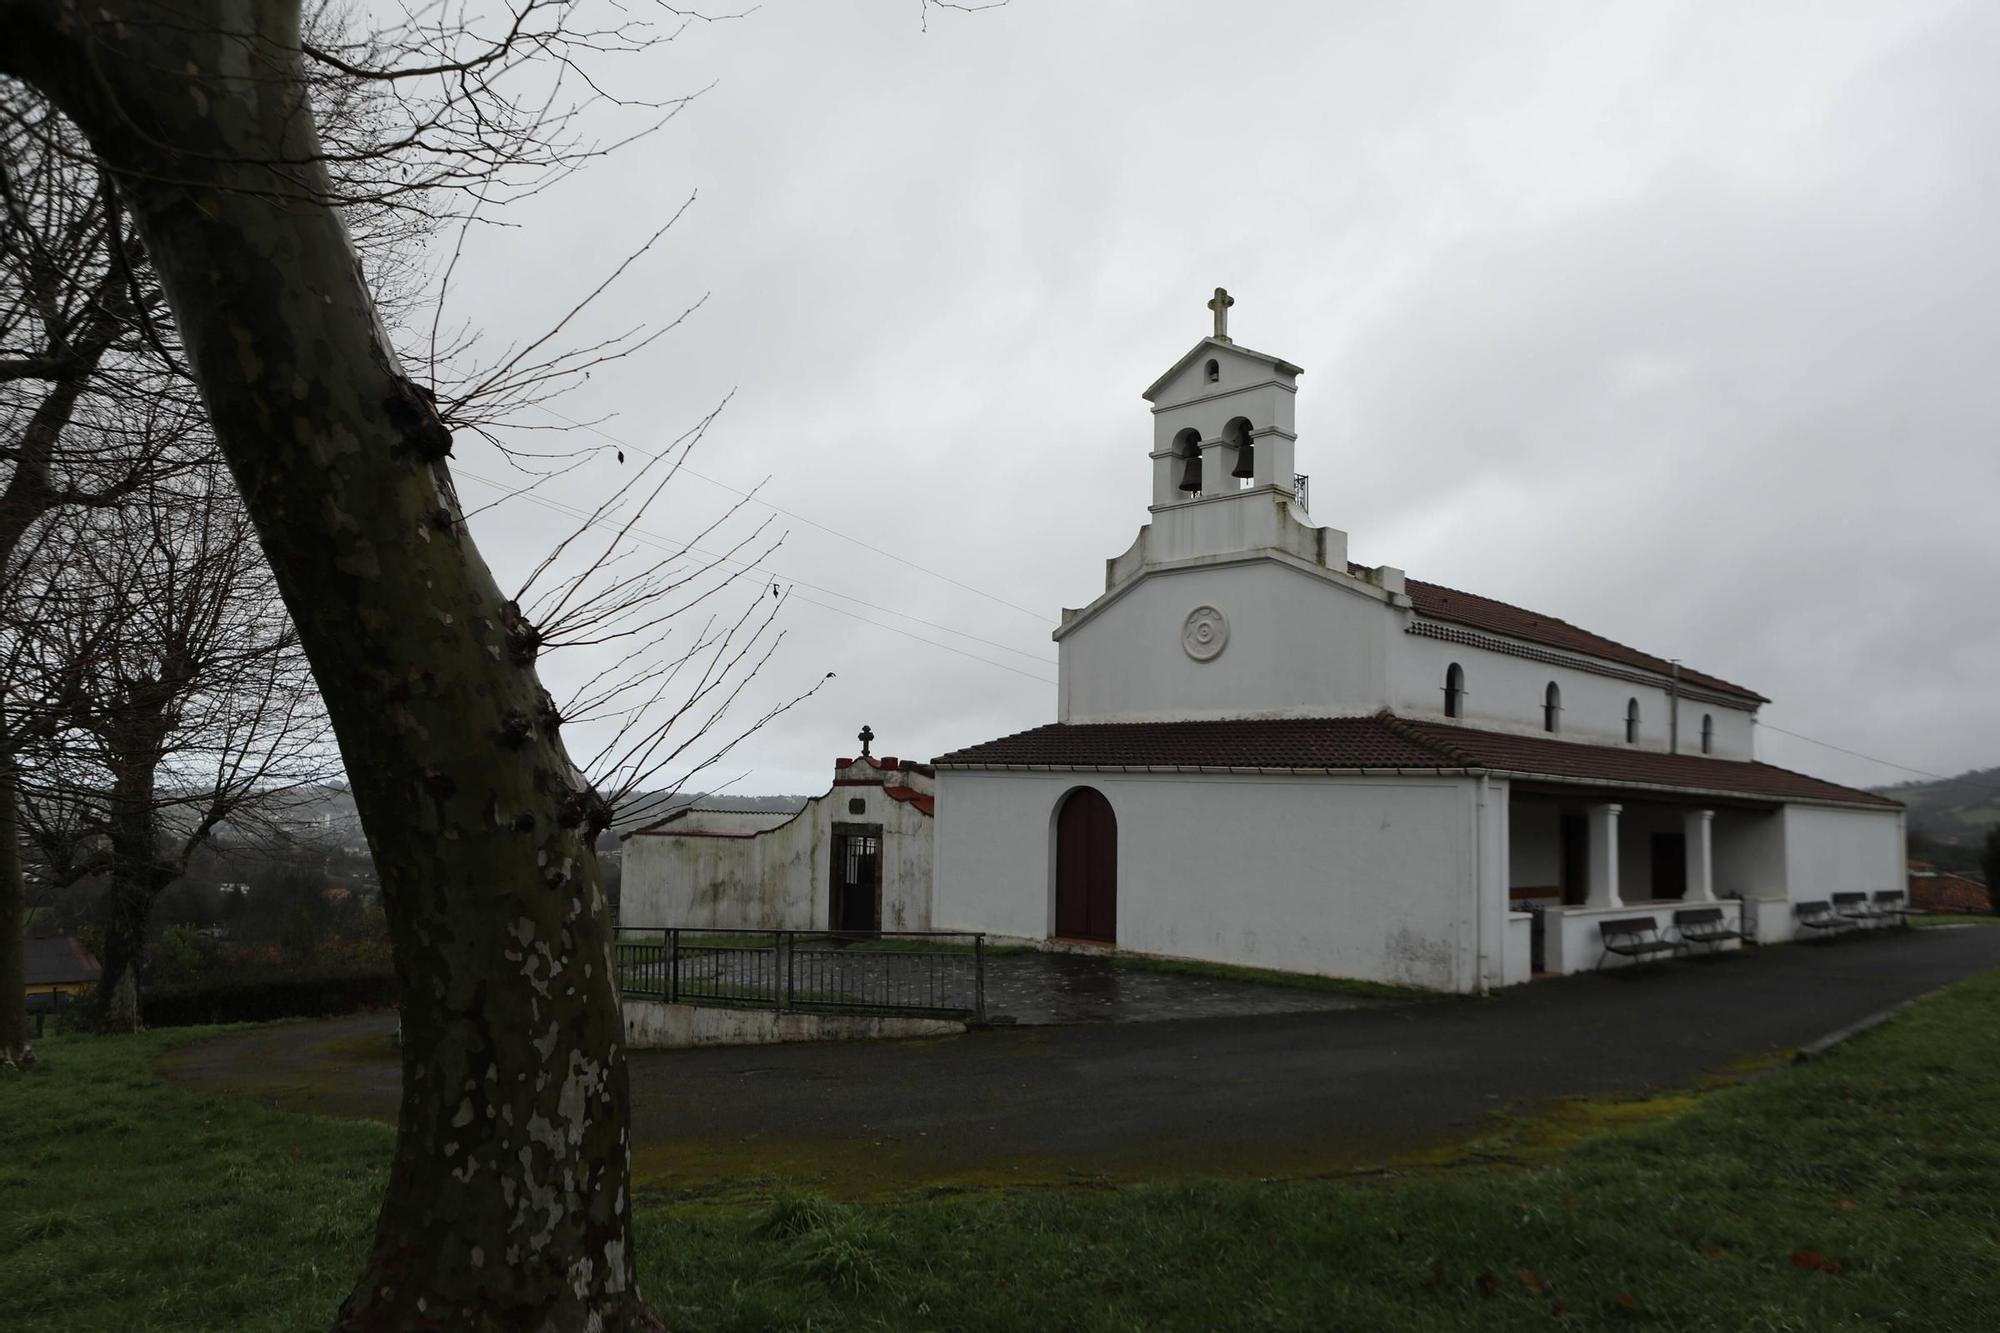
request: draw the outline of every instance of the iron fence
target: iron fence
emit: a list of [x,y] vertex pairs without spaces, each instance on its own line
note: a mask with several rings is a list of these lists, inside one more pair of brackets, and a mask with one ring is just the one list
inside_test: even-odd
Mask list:
[[742,931],[708,928],[622,928],[615,948],[620,994],[669,1002],[804,1011],[984,1018],[985,947],[983,934],[941,932]]

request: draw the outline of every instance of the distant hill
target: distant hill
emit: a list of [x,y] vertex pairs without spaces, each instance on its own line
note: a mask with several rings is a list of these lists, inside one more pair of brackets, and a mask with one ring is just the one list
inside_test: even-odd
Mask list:
[[1881,793],[1906,804],[1911,855],[1950,870],[1974,873],[1979,871],[1979,847],[1988,829],[2000,823],[2000,767],[1966,772],[1955,777],[1876,788]]

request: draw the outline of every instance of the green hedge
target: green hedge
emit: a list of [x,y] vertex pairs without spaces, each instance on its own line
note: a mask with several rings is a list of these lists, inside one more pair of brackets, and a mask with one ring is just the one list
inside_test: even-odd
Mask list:
[[399,995],[393,973],[371,970],[289,970],[227,975],[187,983],[147,988],[141,1000],[142,1019],[148,1027],[168,1027],[335,1015],[396,1004]]

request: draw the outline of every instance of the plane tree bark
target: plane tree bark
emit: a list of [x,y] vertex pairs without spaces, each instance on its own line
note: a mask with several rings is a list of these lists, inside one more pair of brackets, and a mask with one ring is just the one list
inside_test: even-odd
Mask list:
[[534,671],[540,634],[502,595],[467,533],[449,472],[450,434],[389,345],[335,208],[301,69],[298,8],[283,3],[0,0],[0,65],[41,89],[79,125],[116,180],[169,297],[186,356],[319,683],[380,874],[404,997],[404,1087],[394,1159],[368,1267],[339,1314],[339,1328],[654,1329],[634,1280],[624,1057],[608,920],[593,843],[610,812],[565,753],[558,716]]

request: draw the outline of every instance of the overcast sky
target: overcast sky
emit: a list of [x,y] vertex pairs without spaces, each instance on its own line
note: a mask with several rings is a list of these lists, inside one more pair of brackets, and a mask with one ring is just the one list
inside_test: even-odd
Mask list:
[[[1354,558],[1540,610],[1767,693],[1762,757],[1844,781],[1877,783],[1911,776],[1774,733],[1772,726],[1940,773],[2000,763],[2000,597],[1996,206],[2000,201],[2000,7],[1979,3],[1424,4],[1026,0],[981,15],[934,13],[922,32],[916,0],[769,0],[745,19],[696,27],[625,71],[658,97],[714,85],[672,125],[474,237],[451,307],[502,340],[536,331],[691,196],[694,207],[609,298],[595,331],[704,308],[640,358],[606,370],[559,409],[643,451],[669,440],[735,391],[690,465],[717,483],[762,490],[787,537],[765,566],[788,592],[786,639],[742,709],[837,673],[817,697],[748,742],[715,773],[741,792],[819,791],[865,721],[884,752],[917,759],[1053,720],[1057,611],[1089,602],[1147,514],[1151,420],[1138,393],[1207,331],[1209,290],[1228,286],[1238,340],[1301,365],[1298,456],[1318,522],[1348,531]],[[519,500],[478,518],[475,532],[504,580],[516,579],[565,520]],[[732,498],[710,482],[683,476],[644,527],[683,539]],[[607,454],[545,492],[564,504],[595,504],[624,472]],[[499,464],[467,447],[466,471],[497,478]]]

